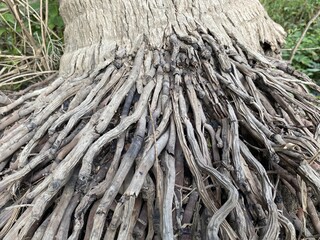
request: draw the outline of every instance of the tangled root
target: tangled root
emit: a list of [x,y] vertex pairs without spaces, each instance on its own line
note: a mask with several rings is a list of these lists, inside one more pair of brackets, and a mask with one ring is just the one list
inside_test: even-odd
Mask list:
[[0,239],[81,239],[192,239],[295,239],[302,236],[310,238],[320,233],[319,209],[320,179],[319,172],[320,120],[319,101],[308,93],[308,89],[320,90],[317,85],[281,61],[255,54],[234,40],[234,49],[223,47],[213,35],[201,30],[189,38],[171,35],[162,49],[150,49],[145,42],[133,57],[120,48],[112,62],[106,62],[84,76],[57,77],[49,86],[33,89],[0,109],[2,117],[0,124],[0,169],[1,173],[0,190]]

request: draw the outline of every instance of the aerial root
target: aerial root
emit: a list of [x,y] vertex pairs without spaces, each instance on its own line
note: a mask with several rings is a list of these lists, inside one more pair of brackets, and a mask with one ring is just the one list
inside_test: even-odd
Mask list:
[[132,237],[139,239],[188,239],[194,236],[200,239],[243,239],[260,237],[266,239],[296,239],[297,235],[311,238],[320,233],[319,206],[319,138],[320,120],[319,101],[310,95],[305,86],[318,90],[317,86],[304,76],[292,70],[282,62],[246,52],[246,48],[235,41],[233,50],[223,47],[212,34],[203,30],[189,39],[175,34],[168,38],[167,48],[152,50],[143,44],[133,57],[117,53],[114,61],[108,61],[92,72],[82,76],[57,77],[49,86],[33,89],[0,109],[0,113],[3,117],[0,123],[0,191],[0,239],[41,239],[45,236],[49,239],[128,239]]

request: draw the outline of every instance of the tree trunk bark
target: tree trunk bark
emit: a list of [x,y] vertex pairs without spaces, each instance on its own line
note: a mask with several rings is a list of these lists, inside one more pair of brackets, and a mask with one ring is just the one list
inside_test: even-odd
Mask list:
[[151,0],[127,1],[60,0],[60,10],[66,25],[65,35],[66,47],[61,61],[60,74],[46,87],[33,89],[9,104],[0,108],[0,228],[0,239],[186,239],[296,239],[302,237],[314,238],[320,231],[318,204],[319,194],[320,110],[318,100],[308,93],[307,87],[319,92],[319,87],[304,75],[296,71],[280,59],[279,53],[284,34],[282,28],[270,19],[259,2],[254,0],[220,1],[209,0],[155,1]]
[[175,33],[180,37],[193,41],[197,41],[197,30],[203,29],[213,34],[222,45],[233,48],[232,37],[256,54],[262,54],[267,53],[275,56],[280,54],[280,46],[284,41],[284,32],[282,27],[272,21],[258,0],[223,1],[211,0],[189,0],[177,1],[173,0],[151,1],[114,1],[70,0],[61,0],[60,11],[65,23],[65,52],[62,58],[60,70],[65,74],[70,73],[70,61],[74,67],[73,71],[85,72],[94,69],[96,65],[105,60],[111,60],[117,47],[121,46],[129,52],[136,51],[143,40],[147,40],[150,47],[156,49],[162,48],[166,44],[165,37]]

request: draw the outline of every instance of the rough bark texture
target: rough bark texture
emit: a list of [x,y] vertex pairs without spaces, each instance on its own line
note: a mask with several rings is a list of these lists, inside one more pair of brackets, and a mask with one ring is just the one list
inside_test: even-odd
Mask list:
[[280,53],[280,46],[283,42],[284,30],[270,19],[258,0],[221,1],[213,0],[162,0],[158,1],[154,0],[131,1],[123,0],[101,1],[87,0],[83,1],[77,0],[61,0],[60,10],[66,25],[65,36],[66,47],[60,70],[65,74],[76,71],[81,74],[86,71],[94,69],[96,65],[107,59],[111,61],[118,46],[125,48],[130,52],[135,51],[143,39],[147,39],[150,48],[160,49],[166,45],[165,36],[175,33],[187,41],[196,41],[197,36],[194,36],[199,28],[203,28],[213,33],[221,45],[233,47],[231,34],[242,44],[254,52],[266,53],[276,55]]
[[295,239],[303,237],[314,239],[320,234],[319,207],[319,168],[320,120],[319,101],[308,93],[307,87],[319,91],[318,86],[279,59],[279,45],[284,40],[281,28],[270,20],[258,1],[211,1],[207,0],[183,1],[118,1],[61,0],[61,12],[66,23],[66,50],[61,62],[60,75],[45,88],[36,87],[0,109],[1,118],[0,127],[0,239],[228,239]]

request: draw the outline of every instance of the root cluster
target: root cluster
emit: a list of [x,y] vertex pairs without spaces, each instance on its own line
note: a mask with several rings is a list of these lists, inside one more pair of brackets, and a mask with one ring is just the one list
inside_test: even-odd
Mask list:
[[234,39],[232,48],[223,47],[212,33],[200,30],[188,37],[173,35],[167,38],[163,49],[152,49],[144,42],[134,56],[119,48],[112,62],[101,64],[92,72],[82,76],[57,77],[50,85],[27,92],[7,105],[0,107],[0,239],[218,239],[294,239],[305,237],[316,239],[320,232],[319,210],[320,178],[319,172],[320,120],[319,101],[309,94],[309,90],[320,91],[318,86],[283,62],[254,53]]

